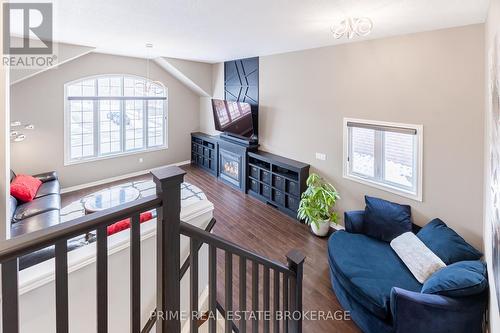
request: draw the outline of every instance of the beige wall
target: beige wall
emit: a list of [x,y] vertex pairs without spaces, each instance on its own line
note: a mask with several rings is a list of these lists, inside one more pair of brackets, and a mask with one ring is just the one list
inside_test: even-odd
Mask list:
[[[63,87],[65,83],[86,76],[102,74],[122,74],[146,75],[146,61],[142,59],[93,53],[24,81],[13,85],[11,89],[12,119],[34,124],[37,129],[29,132],[26,141],[12,145],[12,167],[15,171],[29,174],[51,170],[55,170],[59,172],[63,187],[68,187],[169,164],[190,160],[190,132],[197,130],[199,126],[199,96],[152,62],[150,75],[152,79],[161,81],[168,89],[168,150],[164,150],[68,166],[64,166],[63,118],[64,114],[64,91]],[[138,163],[141,156],[143,163]]]
[[[53,66],[41,68],[29,69],[12,68],[10,71],[10,80],[11,84],[16,83],[33,76],[39,73],[50,69],[58,65],[61,65],[67,62],[75,59],[81,56],[91,52],[96,48],[86,46],[63,43],[53,42],[53,52],[57,55],[56,62]],[[11,37],[11,42],[21,46],[22,38],[18,37]],[[18,40],[17,42],[13,41]]]
[[180,59],[172,58],[162,58],[165,60],[172,66],[175,68],[200,89],[204,94],[204,96],[212,96],[212,64],[192,61]]
[[[492,225],[494,223],[495,211],[499,209],[494,204],[492,198],[493,193],[498,195],[500,190],[491,186],[492,182],[498,183],[500,175],[496,175],[497,179],[493,179],[491,165],[498,169],[498,165],[495,166],[491,158],[491,152],[495,150],[498,152],[500,149],[493,144],[492,133],[493,119],[498,119],[498,115],[494,118],[490,107],[492,99],[491,95],[490,82],[492,72],[490,69],[493,63],[493,52],[495,38],[500,38],[500,0],[492,0],[485,28],[485,56],[486,60],[485,75],[486,80],[485,99],[486,103],[485,112],[485,165],[484,208],[484,246],[485,257],[489,270],[490,302],[489,320],[490,326],[490,332],[500,332],[500,317],[496,292],[500,286],[496,285],[492,269]],[[498,130],[500,125],[496,124]],[[497,60],[500,55],[497,53]]]
[[[483,201],[483,173],[484,43],[483,24],[465,27],[429,32],[262,57],[260,59],[260,99],[259,126],[261,149],[312,164],[312,170],[324,176],[338,188],[342,197],[337,207],[341,211],[364,208],[363,195],[367,194],[411,205],[415,222],[422,226],[433,218],[440,217],[475,246],[482,249]],[[344,117],[418,124],[424,125],[423,202],[418,202],[342,178],[342,121]],[[315,152],[327,153],[327,161],[320,161],[315,159]],[[201,124],[199,128],[211,128],[212,124]],[[220,92],[220,87],[213,92]]]
[[211,98],[220,99],[224,98],[224,63],[212,64],[212,81],[213,97],[200,97],[200,131],[208,134],[215,135],[219,134],[221,132],[216,131],[214,122],[213,113],[211,102]]

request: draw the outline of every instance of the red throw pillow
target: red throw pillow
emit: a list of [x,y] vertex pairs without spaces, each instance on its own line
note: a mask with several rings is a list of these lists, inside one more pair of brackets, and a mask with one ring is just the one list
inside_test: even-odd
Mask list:
[[10,191],[11,195],[23,202],[28,202],[33,200],[39,188],[43,184],[40,180],[34,177],[27,175],[17,175],[10,185]]
[[[113,224],[107,227],[107,232],[108,236],[112,235],[119,232],[127,229],[130,228],[130,219],[126,219],[121,221],[120,221]],[[140,214],[140,223],[142,223],[151,220],[153,217],[151,212],[145,212]]]

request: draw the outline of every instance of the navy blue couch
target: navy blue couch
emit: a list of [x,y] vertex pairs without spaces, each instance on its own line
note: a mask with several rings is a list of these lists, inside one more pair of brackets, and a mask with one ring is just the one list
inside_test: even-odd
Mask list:
[[[364,210],[345,213],[345,231],[337,231],[330,237],[328,245],[328,255],[333,289],[341,305],[350,312],[351,317],[364,332],[402,332],[406,333],[419,332],[443,332],[466,333],[481,332],[487,300],[487,290],[483,290],[479,294],[462,297],[452,297],[421,293],[422,287],[392,249],[389,242],[382,241],[363,234]],[[413,225],[415,234],[419,227]]]

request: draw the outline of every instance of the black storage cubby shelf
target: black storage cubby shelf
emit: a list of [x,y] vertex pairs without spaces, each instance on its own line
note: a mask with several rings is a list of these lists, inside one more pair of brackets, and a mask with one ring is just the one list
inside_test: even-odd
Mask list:
[[217,139],[209,135],[202,133],[197,132],[191,134],[191,163],[200,167],[217,176],[218,153],[217,150]]
[[294,218],[296,217],[301,194],[306,190],[306,180],[309,174],[309,165],[307,164],[262,151],[248,152],[248,193],[264,202],[268,203]]

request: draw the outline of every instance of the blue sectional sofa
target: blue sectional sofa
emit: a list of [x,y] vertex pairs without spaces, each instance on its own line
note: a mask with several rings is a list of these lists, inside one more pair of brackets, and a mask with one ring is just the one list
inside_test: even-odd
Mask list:
[[[364,332],[402,332],[406,333],[419,332],[444,332],[465,333],[481,332],[487,301],[487,293],[486,266],[478,260],[481,255],[438,219],[429,223],[429,227],[422,231],[422,235],[416,234],[423,240],[427,237],[432,237],[435,230],[447,232],[444,237],[440,235],[434,246],[427,246],[439,256],[442,255],[445,263],[449,266],[455,258],[446,258],[446,253],[451,249],[462,246],[466,256],[465,264],[479,267],[477,276],[482,282],[472,282],[466,279],[470,287],[464,291],[455,289],[448,293],[459,296],[451,297],[436,293],[423,293],[423,285],[419,283],[393,250],[387,240],[380,240],[366,234],[365,211],[345,212],[345,231],[337,231],[330,237],[328,245],[328,256],[333,289],[340,303],[345,309],[350,311],[351,317]],[[446,277],[453,279],[448,284],[455,285],[453,272]],[[412,224],[412,230],[415,234],[420,228]]]

